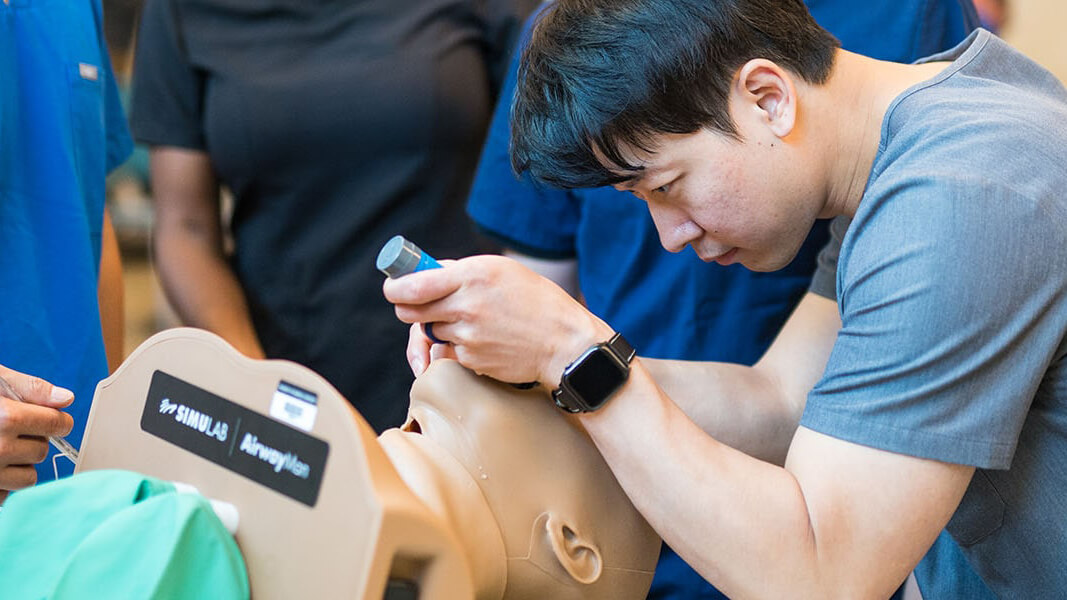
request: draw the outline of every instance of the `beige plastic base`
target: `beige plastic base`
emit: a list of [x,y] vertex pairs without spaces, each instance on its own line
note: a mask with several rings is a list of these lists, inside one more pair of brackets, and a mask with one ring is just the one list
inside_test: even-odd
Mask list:
[[[472,584],[455,535],[402,482],[377,441],[374,432],[331,385],[308,368],[283,360],[256,361],[242,356],[220,338],[201,329],[179,328],[159,333],[140,346],[112,376],[98,384],[76,471],[109,468],[127,469],[168,480],[190,483],[206,496],[234,504],[239,512],[240,524],[235,536],[246,561],[253,598],[258,600],[276,598],[382,598],[390,574],[419,582],[420,598],[459,600],[473,597]],[[317,499],[313,508],[141,429],[151,380],[157,369],[262,415],[268,415],[273,396],[282,380],[317,394],[318,407],[314,426],[306,433],[329,444],[329,450]]]

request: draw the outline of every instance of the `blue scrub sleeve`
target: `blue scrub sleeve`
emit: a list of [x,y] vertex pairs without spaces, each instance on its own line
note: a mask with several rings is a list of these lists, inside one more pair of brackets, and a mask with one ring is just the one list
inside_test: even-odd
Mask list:
[[[580,204],[571,192],[536,185],[524,175],[520,180],[512,170],[509,155],[509,114],[515,91],[521,52],[517,49],[513,54],[499,99],[496,105],[468,202],[467,211],[483,233],[507,247],[539,258],[558,259],[575,257],[577,227],[580,220]],[[538,15],[545,9],[543,7],[528,18],[521,33],[518,48],[524,47]]]

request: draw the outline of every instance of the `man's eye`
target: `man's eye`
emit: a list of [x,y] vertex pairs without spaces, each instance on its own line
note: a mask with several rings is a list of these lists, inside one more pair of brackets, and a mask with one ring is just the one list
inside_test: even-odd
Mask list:
[[657,193],[664,194],[668,193],[671,186],[671,184],[665,184],[654,189],[653,192]]

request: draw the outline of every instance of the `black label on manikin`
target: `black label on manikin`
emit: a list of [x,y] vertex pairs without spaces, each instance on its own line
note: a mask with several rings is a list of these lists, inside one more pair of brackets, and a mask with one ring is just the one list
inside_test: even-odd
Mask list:
[[323,441],[161,371],[157,370],[153,375],[141,420],[142,430],[309,506],[314,506],[317,501],[330,445]]

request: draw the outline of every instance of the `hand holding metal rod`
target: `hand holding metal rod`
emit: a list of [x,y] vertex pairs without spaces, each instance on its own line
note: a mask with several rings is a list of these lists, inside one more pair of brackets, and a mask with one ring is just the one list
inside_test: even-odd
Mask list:
[[[428,269],[441,268],[440,264],[416,245],[400,235],[395,235],[387,242],[380,251],[376,261],[376,267],[390,278],[396,278],[411,273]],[[427,337],[435,343],[449,343],[434,337],[432,329],[432,323],[423,323],[423,330]]]
[[[390,278],[396,278],[411,273],[428,269],[441,268],[440,264],[416,245],[400,235],[396,235],[387,242],[380,251],[376,261],[376,267]],[[435,343],[445,344],[449,343],[434,336],[432,328],[433,323],[422,323],[423,331],[428,338]],[[535,382],[514,383],[510,385],[519,389],[529,389],[539,384]]]
[[[76,464],[78,460],[78,450],[74,447],[62,437],[58,436],[49,436],[48,439],[52,446]],[[20,402],[25,402],[20,393],[16,390],[2,377],[0,377],[0,395],[7,397]]]

